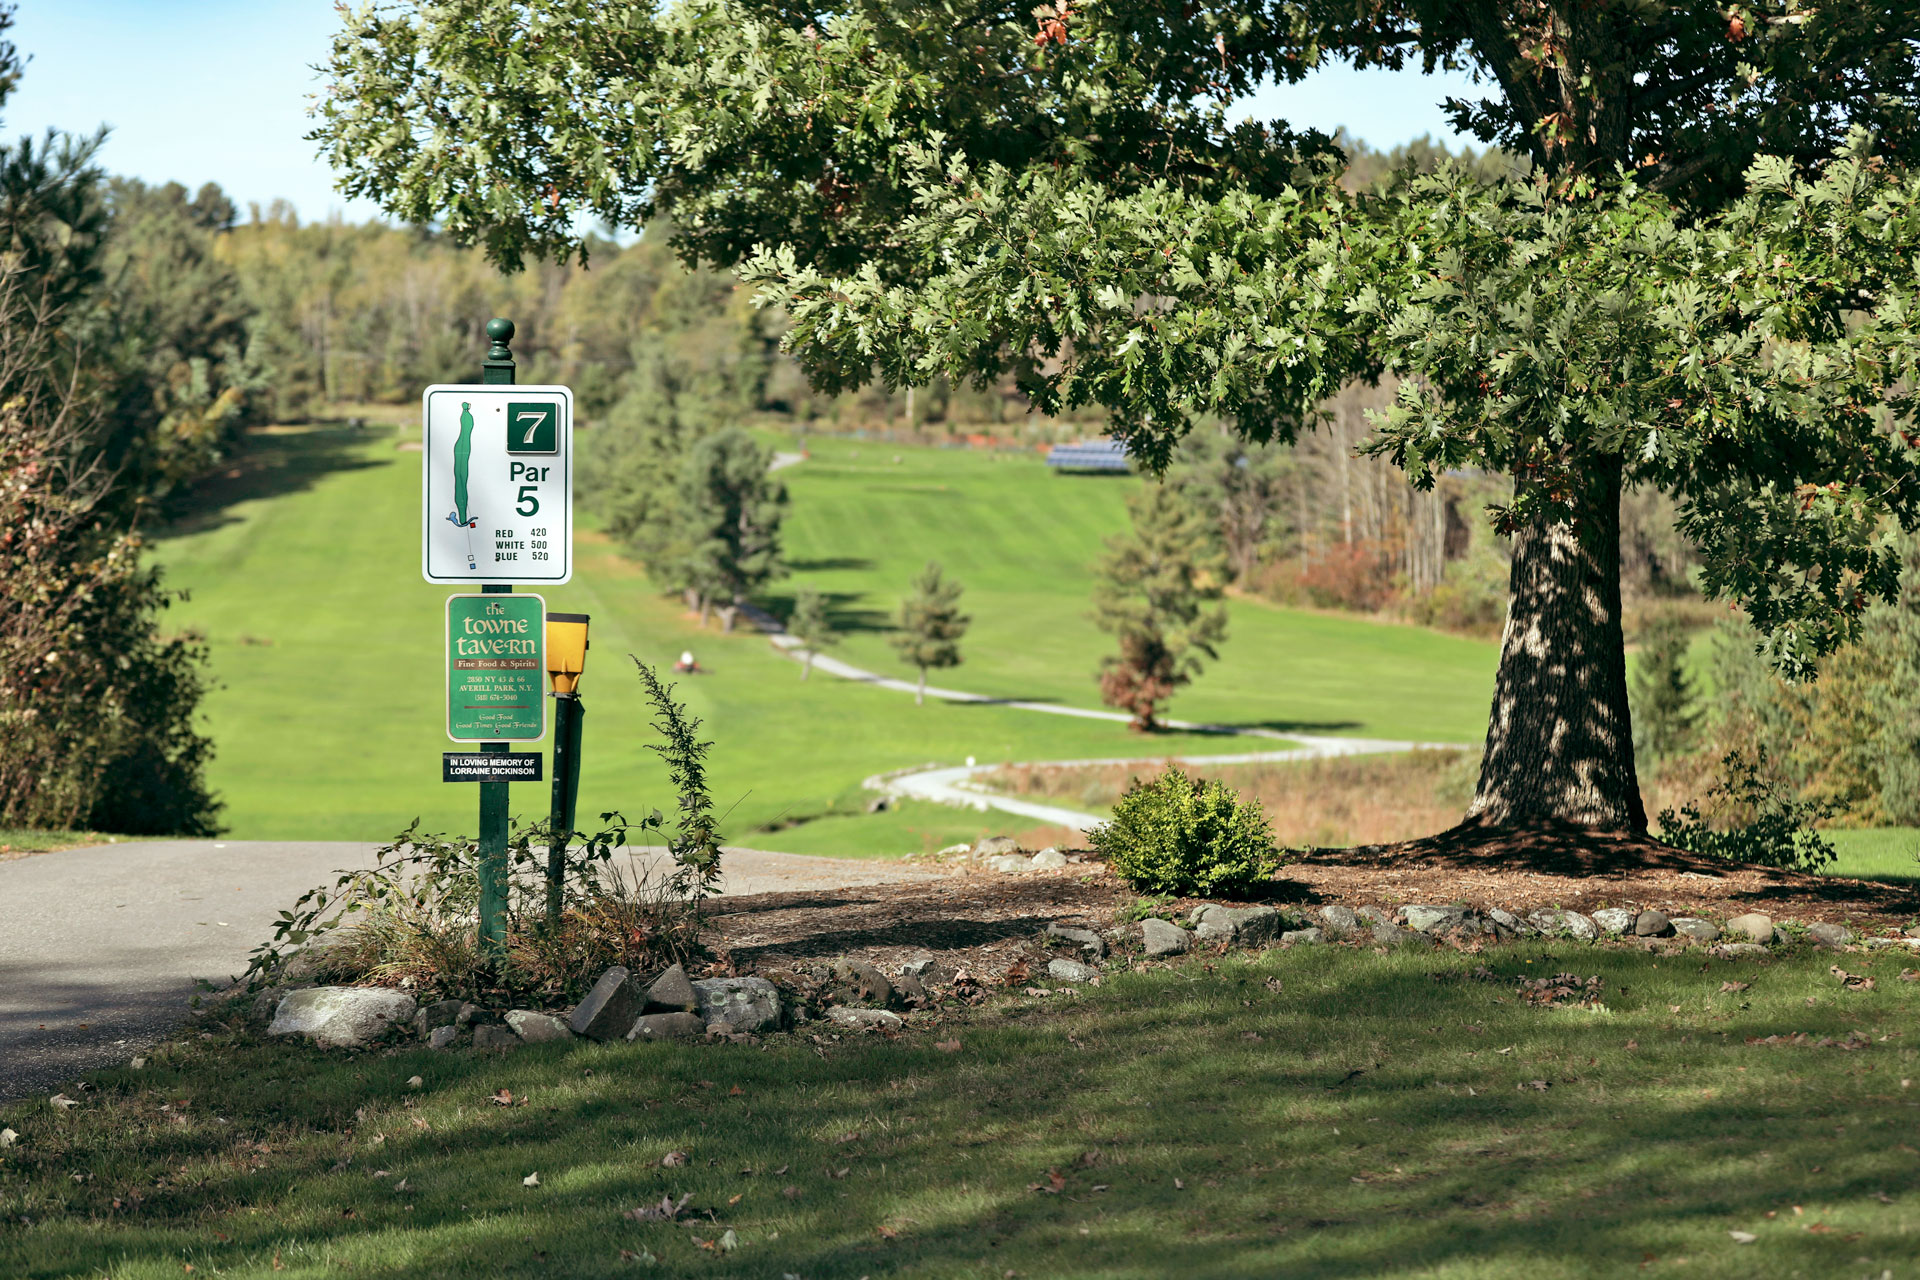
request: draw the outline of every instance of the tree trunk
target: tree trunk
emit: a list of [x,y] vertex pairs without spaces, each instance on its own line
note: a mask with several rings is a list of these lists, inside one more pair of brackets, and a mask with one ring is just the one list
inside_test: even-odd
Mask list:
[[1612,831],[1644,832],[1646,819],[1633,757],[1621,618],[1618,542],[1621,471],[1617,458],[1587,467],[1574,524],[1534,517],[1513,538],[1509,606],[1480,780],[1466,820],[1473,825],[1569,824]]
[[926,683],[926,667],[919,668],[918,683],[916,691],[916,706],[923,706]]
[[804,651],[802,674],[802,681],[806,682],[808,680],[815,655],[815,651],[811,647]]

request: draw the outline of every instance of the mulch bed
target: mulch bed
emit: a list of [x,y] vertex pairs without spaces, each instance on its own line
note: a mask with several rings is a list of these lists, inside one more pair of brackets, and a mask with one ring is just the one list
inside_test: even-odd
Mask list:
[[[1646,839],[1573,830],[1515,832],[1483,829],[1452,832],[1403,844],[1317,851],[1284,869],[1263,901],[1310,910],[1323,905],[1394,907],[1406,903],[1459,903],[1481,909],[1500,907],[1520,914],[1551,905],[1588,913],[1608,905],[1719,919],[1759,910],[1780,921],[1845,923],[1862,935],[1905,926],[1920,915],[1920,893],[1913,887],[1734,865],[1685,853]],[[1052,921],[1104,928],[1137,894],[1095,862],[1010,876],[963,869],[935,881],[813,892],[774,893],[715,900],[709,920],[712,941],[742,971],[805,970],[844,955],[858,955],[892,973],[899,963],[928,953],[950,968],[966,968],[982,982],[1000,982],[1016,966],[1034,967],[1038,937]]]

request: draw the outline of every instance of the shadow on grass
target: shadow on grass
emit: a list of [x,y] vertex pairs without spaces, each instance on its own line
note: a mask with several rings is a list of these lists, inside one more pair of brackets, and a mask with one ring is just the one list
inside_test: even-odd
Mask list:
[[[1909,1019],[1915,1000],[1883,989],[1881,1002],[1837,1003],[1818,960],[1696,969],[1626,952],[1538,946],[1479,957],[1310,949],[1118,977],[1104,990],[952,1014],[933,1034],[796,1038],[765,1046],[536,1046],[502,1058],[409,1049],[392,1058],[272,1046],[188,1052],[179,1062],[105,1077],[54,1139],[37,1115],[0,1188],[11,1231],[0,1239],[0,1270],[23,1277],[257,1269],[280,1257],[290,1273],[623,1275],[651,1255],[666,1274],[725,1277],[1019,1274],[1052,1277],[1359,1277],[1438,1272],[1512,1278],[1637,1274],[1647,1260],[1689,1263],[1686,1275],[1873,1274],[1907,1260],[1920,1209],[1895,1107],[1901,1050],[1876,1041],[1862,1050],[1756,1047],[1748,1039],[1793,1031],[1836,1037]],[[1610,1009],[1534,1008],[1512,998],[1520,978],[1562,967],[1601,977]],[[631,1210],[685,1197],[687,1223],[635,1220]],[[1723,975],[1753,979],[1750,992],[1718,994]],[[1727,1231],[1759,1233],[1758,1249],[1743,1253]]]
[[330,474],[362,470],[387,465],[386,461],[367,456],[367,443],[393,435],[390,428],[321,424],[250,432],[232,459],[172,497],[166,504],[167,524],[156,532],[163,539],[204,532],[234,521],[229,509],[242,502],[274,498],[306,490]]

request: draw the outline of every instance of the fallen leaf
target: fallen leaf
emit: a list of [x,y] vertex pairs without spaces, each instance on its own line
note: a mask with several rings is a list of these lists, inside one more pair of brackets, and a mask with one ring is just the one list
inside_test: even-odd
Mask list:
[[739,1242],[734,1229],[727,1229],[718,1240],[718,1247],[721,1252],[730,1252],[737,1248]]
[[954,1053],[959,1051],[961,1047],[961,1043],[958,1039],[936,1042],[934,1046],[937,1050],[948,1053]]
[[1750,989],[1752,983],[1732,981],[1724,981],[1720,988],[1721,993],[1740,992]]
[[409,1078],[407,1082],[407,1087],[411,1089],[418,1089],[422,1087],[424,1083],[423,1077],[416,1075]]
[[1816,1222],[1807,1226],[1806,1231],[1813,1233],[1827,1233],[1833,1229],[1823,1222]]
[[0,1148],[14,1146],[18,1140],[19,1136],[17,1132],[10,1128],[0,1129]]
[[1677,1004],[1668,1006],[1670,1013],[1677,1014],[1681,1012],[1682,1006]]
[[1830,966],[1830,974],[1840,980],[1846,989],[1852,991],[1866,991],[1875,989],[1875,980],[1870,976],[1849,973],[1837,965]]
[[670,1151],[660,1161],[661,1167],[672,1168],[686,1166],[688,1159],[687,1153],[680,1151]]
[[408,1179],[402,1178],[395,1184],[394,1189],[397,1193],[408,1189]]
[[676,1202],[670,1195],[664,1196],[659,1203],[641,1206],[623,1213],[623,1217],[636,1222],[673,1221],[681,1216],[691,1198],[691,1193],[686,1193]]
[[64,1093],[57,1093],[50,1098],[51,1104],[62,1110],[70,1109],[79,1105],[78,1101],[67,1097]]
[[745,1092],[740,1086],[736,1085],[729,1090],[729,1096],[742,1096]]
[[1731,1230],[1727,1233],[1737,1244],[1751,1244],[1757,1240],[1757,1236],[1753,1233],[1737,1230]]
[[1903,968],[1898,976],[1898,980],[1908,982],[1920,982],[1920,971]]
[[740,1194],[736,1194],[729,1198],[727,1202],[730,1207],[738,1204],[743,1197],[744,1192]]
[[502,1088],[492,1095],[491,1100],[494,1104],[502,1106],[512,1106],[514,1100],[510,1089]]
[[1175,1177],[1174,1182],[1174,1186],[1176,1190],[1185,1190],[1185,1184],[1183,1180]]
[[838,1180],[846,1178],[850,1172],[850,1167],[843,1167],[837,1170],[828,1170],[827,1175],[828,1179]]
[[523,1186],[528,1187],[536,1187],[540,1185],[539,1175],[536,1171],[523,1178]]
[[1049,1194],[1057,1194],[1064,1190],[1066,1183],[1064,1176],[1059,1173],[1057,1169],[1050,1168],[1047,1172],[1047,1184],[1037,1183],[1028,1185],[1028,1190]]
[[271,1269],[276,1272],[283,1271],[285,1267],[280,1254],[276,1252],[272,1255]]
[[1544,1079],[1535,1079],[1529,1081],[1521,1082],[1517,1087],[1520,1091],[1532,1090],[1545,1092],[1551,1087],[1551,1083]]

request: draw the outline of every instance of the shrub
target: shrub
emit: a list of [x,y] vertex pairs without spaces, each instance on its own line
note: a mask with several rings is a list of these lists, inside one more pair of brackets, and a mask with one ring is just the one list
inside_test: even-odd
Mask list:
[[1658,818],[1660,839],[1676,847],[1717,858],[1791,870],[1818,872],[1837,857],[1834,848],[1812,826],[1840,812],[1836,804],[1796,799],[1790,786],[1766,774],[1767,756],[1763,747],[1752,760],[1735,749],[1722,760],[1727,775],[1707,792],[1707,815],[1693,801],[1683,805],[1679,813],[1663,809]]
[[1113,819],[1090,832],[1090,842],[1113,870],[1144,894],[1235,895],[1266,881],[1283,862],[1259,802],[1243,802],[1234,791],[1218,781],[1200,781],[1170,767],[1157,780],[1134,780],[1115,806]]

